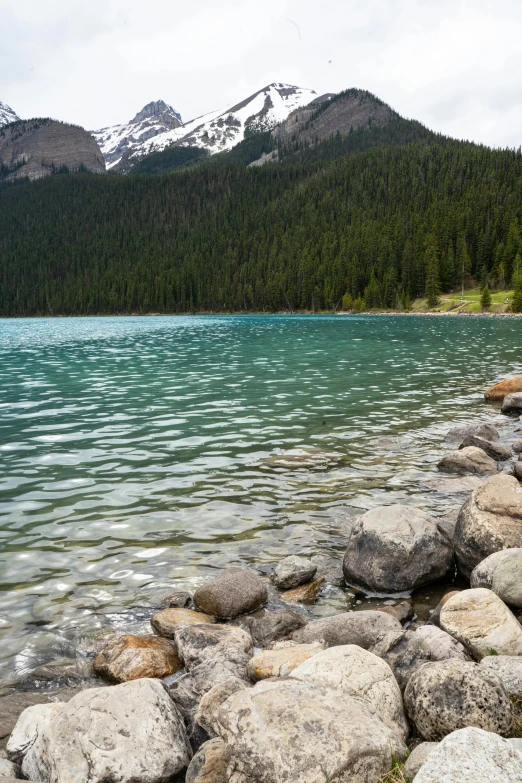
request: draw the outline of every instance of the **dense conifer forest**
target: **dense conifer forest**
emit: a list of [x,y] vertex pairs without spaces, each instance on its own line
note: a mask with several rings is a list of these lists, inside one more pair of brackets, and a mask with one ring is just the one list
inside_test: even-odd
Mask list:
[[59,173],[41,180],[0,186],[0,315],[75,314],[150,312],[319,310],[388,307],[406,309],[413,298],[426,295],[430,300],[473,279],[492,288],[508,285],[522,273],[522,156],[520,151],[499,151],[434,135],[419,124],[399,119],[383,127],[366,129],[301,148],[298,143],[279,149],[280,162],[248,169],[247,164],[271,147],[268,133],[249,138],[229,154],[202,160],[197,154],[168,154],[141,166],[141,171],[161,171],[181,162],[182,168],[159,174],[104,175]]

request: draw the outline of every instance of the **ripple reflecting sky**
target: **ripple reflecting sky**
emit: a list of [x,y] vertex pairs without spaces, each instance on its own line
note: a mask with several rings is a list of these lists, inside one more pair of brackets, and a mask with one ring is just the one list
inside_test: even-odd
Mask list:
[[[264,566],[292,552],[339,554],[343,546],[342,519],[380,503],[411,502],[442,515],[459,500],[425,488],[444,449],[441,437],[449,421],[488,418],[498,412],[483,405],[481,390],[498,377],[520,370],[521,320],[485,318],[381,317],[218,316],[3,320],[0,326],[0,629],[5,639],[0,656],[7,660],[23,653],[28,638],[59,636],[69,627],[81,626],[83,618],[132,605],[140,591],[178,579],[180,586],[197,583],[209,568],[244,562]],[[274,466],[264,461],[278,453],[301,446],[340,453],[343,459],[328,470]]]

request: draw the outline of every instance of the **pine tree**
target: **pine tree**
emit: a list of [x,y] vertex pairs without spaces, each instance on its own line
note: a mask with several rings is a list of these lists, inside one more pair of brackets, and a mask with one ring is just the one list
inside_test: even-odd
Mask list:
[[426,278],[425,291],[425,296],[427,300],[428,307],[433,308],[439,305],[439,300],[438,295],[440,291],[439,272],[439,264],[434,237],[432,236],[428,238],[428,246],[425,255]]
[[517,313],[522,312],[522,275],[519,275],[515,281],[514,291],[511,304],[511,311]]
[[480,301],[482,310],[488,310],[491,306],[492,301],[491,294],[487,285],[483,288]]

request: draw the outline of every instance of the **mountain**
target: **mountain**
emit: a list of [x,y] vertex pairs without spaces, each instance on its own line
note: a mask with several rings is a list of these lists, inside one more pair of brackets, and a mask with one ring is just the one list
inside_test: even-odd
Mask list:
[[82,128],[45,118],[27,120],[20,120],[0,128],[0,181],[10,181],[21,178],[38,179],[57,171],[70,171],[85,170],[96,173],[105,173],[105,163],[97,143],[89,133]]
[[18,115],[6,104],[0,101],[0,127],[20,119]]
[[273,83],[231,107],[206,114],[170,130],[160,132],[144,140],[129,141],[119,159],[115,155],[109,162],[109,150],[105,143],[100,141],[99,131],[95,133],[109,166],[118,171],[127,171],[139,160],[151,153],[157,152],[173,146],[189,146],[203,149],[212,154],[229,150],[239,143],[250,133],[269,130],[287,118],[290,113],[299,107],[307,104],[317,96],[316,91],[280,83]]
[[127,123],[108,127],[92,132],[104,156],[108,169],[115,166],[134,149],[144,142],[154,137],[167,133],[172,130],[182,127],[182,119],[180,114],[171,106],[159,100],[148,104]]

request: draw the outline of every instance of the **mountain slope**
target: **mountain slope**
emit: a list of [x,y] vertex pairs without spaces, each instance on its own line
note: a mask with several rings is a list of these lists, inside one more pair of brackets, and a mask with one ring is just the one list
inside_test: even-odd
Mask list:
[[182,117],[173,107],[160,100],[148,104],[127,123],[108,127],[91,132],[98,143],[103,154],[108,168],[117,165],[121,159],[140,144],[151,138],[182,126]]
[[16,121],[21,118],[6,104],[0,101],[0,127]]

